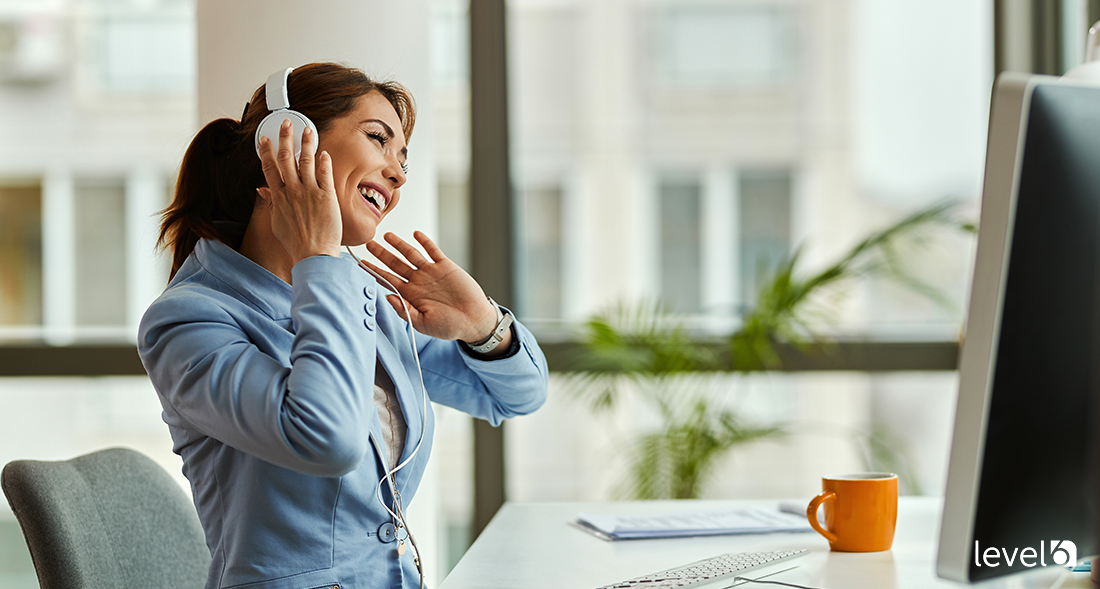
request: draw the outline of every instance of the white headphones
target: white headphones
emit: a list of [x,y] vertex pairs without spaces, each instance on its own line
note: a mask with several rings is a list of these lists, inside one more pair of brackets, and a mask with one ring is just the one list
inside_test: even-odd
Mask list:
[[254,142],[257,154],[260,155],[259,143],[261,137],[268,137],[272,144],[277,148],[279,141],[279,133],[282,122],[288,118],[293,123],[294,155],[296,160],[300,157],[304,129],[308,127],[313,131],[314,137],[318,137],[318,130],[312,121],[302,113],[291,109],[288,94],[288,79],[290,72],[295,68],[287,68],[275,72],[268,77],[265,87],[267,109],[271,111],[262,121],[257,129]]

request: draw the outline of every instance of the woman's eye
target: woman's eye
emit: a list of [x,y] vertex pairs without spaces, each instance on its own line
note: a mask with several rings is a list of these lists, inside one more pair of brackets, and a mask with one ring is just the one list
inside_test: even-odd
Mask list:
[[378,142],[380,146],[385,146],[388,140],[386,136],[379,133],[368,132],[367,135],[370,138]]

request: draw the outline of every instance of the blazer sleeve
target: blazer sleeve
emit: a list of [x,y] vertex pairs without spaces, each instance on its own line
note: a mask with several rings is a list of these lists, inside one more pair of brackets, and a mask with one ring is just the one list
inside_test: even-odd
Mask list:
[[375,363],[360,360],[375,357],[375,332],[363,328],[365,275],[342,259],[317,255],[299,262],[293,268],[291,315],[294,331],[289,368],[253,344],[230,311],[205,289],[173,289],[156,301],[143,317],[139,338],[139,351],[147,372],[168,406],[193,430],[274,464],[308,474],[338,477],[356,468],[369,449],[369,424],[373,409],[372,387]]
[[457,341],[440,340],[418,334],[423,373],[428,394],[432,401],[463,411],[497,426],[505,419],[533,412],[545,402],[548,394],[548,368],[544,355],[530,331],[516,320],[513,324],[514,334],[519,340],[519,349],[513,354],[504,357],[486,360],[480,359],[464,351]]

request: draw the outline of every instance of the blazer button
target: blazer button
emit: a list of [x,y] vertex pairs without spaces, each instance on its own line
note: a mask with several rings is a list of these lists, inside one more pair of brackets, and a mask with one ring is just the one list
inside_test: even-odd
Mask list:
[[374,321],[370,318],[366,318],[365,320],[364,318],[364,324],[367,329],[373,331],[375,327]]
[[365,311],[368,315],[372,315],[374,314],[376,309],[374,303],[372,302],[368,302],[364,307]]
[[375,294],[373,290],[369,287],[365,287],[364,292],[365,296],[369,299],[373,299]]
[[378,527],[378,537],[381,543],[390,543],[396,540],[396,531],[394,526],[391,522],[387,522]]

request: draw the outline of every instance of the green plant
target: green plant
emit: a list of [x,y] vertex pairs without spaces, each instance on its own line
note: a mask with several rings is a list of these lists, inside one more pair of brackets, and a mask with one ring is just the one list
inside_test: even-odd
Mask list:
[[[955,203],[945,201],[919,211],[864,239],[823,270],[805,276],[800,270],[801,247],[764,276],[754,305],[744,314],[741,327],[723,342],[701,342],[689,333],[683,320],[676,317],[658,301],[647,300],[631,305],[621,303],[586,322],[582,353],[572,359],[574,392],[595,410],[612,409],[628,390],[636,392],[655,411],[661,426],[632,443],[629,473],[619,492],[624,496],[641,499],[698,497],[719,457],[744,443],[786,435],[790,427],[784,424],[752,425],[722,402],[729,394],[712,391],[695,379],[684,377],[697,372],[773,370],[783,368],[776,343],[790,343],[809,353],[829,353],[828,340],[822,334],[836,302],[844,296],[843,287],[870,276],[883,276],[944,304],[951,304],[943,295],[911,274],[902,262],[906,245],[918,245],[929,237],[932,228],[949,228],[973,232],[973,225],[955,220]],[[870,449],[869,461],[885,465],[905,465],[896,444],[879,432],[860,441]]]
[[908,246],[919,246],[929,238],[932,231],[945,228],[973,233],[977,229],[972,223],[957,221],[955,213],[957,202],[944,201],[910,214],[896,223],[863,239],[836,261],[818,272],[805,276],[800,275],[798,266],[802,252],[801,246],[775,267],[770,276],[761,282],[755,303],[745,315],[741,326],[729,339],[730,350],[737,370],[777,369],[783,367],[774,343],[782,341],[808,349],[827,350],[821,327],[828,324],[836,301],[843,297],[843,288],[860,279],[879,277],[891,280],[928,297],[939,304],[949,307],[954,304],[938,290],[912,274],[905,265],[903,251]]
[[[657,396],[663,427],[658,431],[643,435],[636,443],[635,454],[627,480],[618,493],[637,499],[697,498],[710,475],[717,459],[736,446],[753,441],[785,435],[785,430],[781,425],[755,426],[745,423],[735,410],[715,406],[712,399],[700,397],[691,402],[670,394],[662,394]],[[676,386],[666,381],[661,389],[665,391],[673,390]]]

